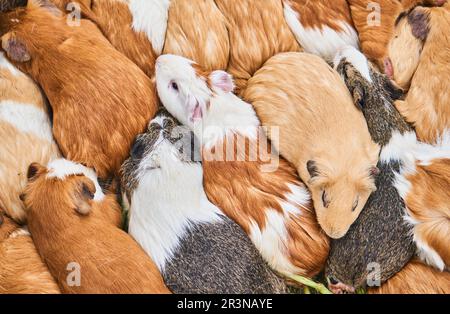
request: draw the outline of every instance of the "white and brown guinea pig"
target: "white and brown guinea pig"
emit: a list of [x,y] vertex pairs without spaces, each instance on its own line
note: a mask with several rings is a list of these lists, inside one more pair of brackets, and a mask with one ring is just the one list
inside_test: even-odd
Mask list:
[[80,9],[81,17],[90,19],[97,25],[105,36],[115,48],[126,56],[137,65],[151,78],[154,74],[154,67],[155,59],[162,51],[166,34],[168,14],[167,12],[170,0],[132,0],[128,1],[112,0],[50,0],[63,12],[69,14],[74,14],[76,9]]
[[202,145],[203,183],[207,198],[245,231],[268,264],[279,273],[290,276],[295,275],[315,276],[323,269],[329,250],[329,240],[318,224],[307,188],[298,178],[296,171],[288,162],[274,153],[261,127],[260,122],[251,104],[244,102],[233,93],[233,82],[231,76],[223,71],[208,72],[190,60],[175,55],[163,55],[158,58],[156,64],[156,77],[158,93],[163,104],[177,119],[195,133]]
[[348,90],[338,73],[334,70],[322,59],[312,54],[300,53],[283,53],[271,58],[249,81],[248,87],[243,96],[253,105],[264,126],[279,127],[279,136],[269,138],[280,153],[296,167],[301,178],[310,189],[319,224],[330,237],[336,239],[343,237],[359,215],[372,192],[376,190],[373,174],[377,172],[376,166],[378,161],[379,147],[372,140],[362,112],[356,108]]
[[0,294],[56,294],[60,293],[58,286],[48,269],[41,259],[36,249],[30,234],[27,229],[20,226],[9,217],[5,215],[4,211],[0,208]]
[[450,272],[442,272],[424,264],[420,261],[416,260],[412,260],[398,273],[380,287],[368,288],[368,294],[450,294]]
[[[193,60],[208,70],[219,69],[226,69],[228,62],[230,53],[229,30],[227,22],[225,18],[216,5],[215,0],[165,0],[164,3],[171,3],[168,7],[168,22],[163,53],[179,55]],[[236,1],[233,1],[234,5],[238,5]]]
[[0,21],[0,34],[2,38],[2,47],[7,53],[7,57],[20,69],[31,76],[43,89],[53,110],[53,134],[64,156],[69,159],[79,162],[96,170],[103,180],[117,173],[123,161],[127,158],[131,145],[136,135],[145,130],[147,122],[156,112],[156,91],[150,79],[132,62],[113,47],[91,21],[82,18],[79,26],[72,26],[67,23],[66,18],[54,5],[46,1],[29,0],[27,6],[2,14]]
[[359,46],[358,35],[354,27],[349,6],[346,0],[317,0],[313,1],[307,0],[283,0],[284,6],[284,14],[287,22],[293,33],[305,52],[316,54],[331,63],[337,51],[341,48],[348,45],[358,48]]
[[450,268],[450,247],[449,243],[450,235],[450,132],[448,131],[440,141],[435,145],[416,143],[414,148],[402,156],[404,165],[397,176],[396,187],[406,204],[406,212],[405,219],[413,228],[414,240],[416,244],[419,258],[428,264],[442,271]]
[[25,187],[27,180],[26,175],[29,164],[35,161],[45,163],[59,156],[59,150],[53,138],[47,107],[43,96],[39,88],[32,80],[9,63],[4,54],[0,52],[0,136],[1,140],[0,151],[0,207],[4,208],[7,214],[19,223],[25,222],[26,216],[20,195]]
[[[244,91],[248,80],[269,58],[278,53],[292,51],[302,51],[284,18],[283,13],[283,6],[281,0],[266,0],[262,1],[256,0],[215,0],[216,4],[226,19],[230,41],[230,55],[228,67],[225,70],[233,76],[235,83],[235,93],[240,94]],[[225,69],[217,67],[209,70]]]
[[418,7],[403,15],[398,19],[395,34],[388,47],[388,57],[385,62],[385,72],[399,84],[403,89],[409,89],[406,99],[397,101],[395,105],[398,110],[407,121],[414,125],[419,140],[433,144],[450,126],[450,83],[447,76],[450,71],[450,21],[450,10],[445,7]]
[[[116,199],[116,195],[103,193],[98,183],[96,173],[91,169],[64,159],[56,159],[46,167],[36,163],[31,164],[28,171],[29,180],[24,197],[28,212],[28,226],[39,254],[57,281],[63,293],[116,293],[169,293],[156,266],[137,243],[126,233],[118,227],[121,219],[121,209]],[[71,268],[80,271],[69,276]]]

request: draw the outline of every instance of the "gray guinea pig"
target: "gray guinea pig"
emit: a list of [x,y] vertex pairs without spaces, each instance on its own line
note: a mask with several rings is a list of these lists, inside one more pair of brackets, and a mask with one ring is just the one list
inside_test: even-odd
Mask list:
[[132,149],[131,156],[122,166],[122,188],[124,201],[129,208],[129,232],[150,256],[160,269],[167,287],[175,293],[216,293],[220,294],[239,293],[287,293],[287,285],[267,265],[242,229],[236,223],[224,216],[219,208],[209,202],[203,188],[203,174],[194,134],[183,127],[162,108],[148,126],[148,132],[138,136]]
[[344,238],[331,241],[331,249],[325,272],[330,284],[330,289],[335,293],[354,292],[356,288],[380,285],[402,269],[414,255],[415,249],[410,226],[404,222],[405,204],[394,186],[395,180],[395,172],[399,172],[401,156],[397,149],[402,142],[403,137],[413,132],[412,128],[406,123],[392,103],[402,95],[402,91],[393,85],[391,81],[384,75],[377,72],[360,52],[352,47],[344,49],[336,58],[335,66],[352,94],[356,106],[360,108],[365,116],[372,139],[381,147],[380,159],[378,165],[379,173],[375,173],[377,190],[372,194],[359,217]]

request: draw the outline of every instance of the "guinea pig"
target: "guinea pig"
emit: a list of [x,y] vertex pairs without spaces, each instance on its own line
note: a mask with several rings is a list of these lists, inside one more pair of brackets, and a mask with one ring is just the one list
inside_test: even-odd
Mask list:
[[[435,7],[431,8],[417,7],[404,17],[401,18],[396,30],[398,37],[393,39],[390,45],[389,56],[387,60],[387,71],[399,84],[410,85],[407,97],[396,102],[396,107],[405,119],[414,125],[419,140],[432,144],[450,127],[450,101],[448,75],[450,68],[450,49],[447,49],[450,39],[450,10],[445,7]],[[399,83],[397,77],[401,78]]]
[[[230,41],[230,56],[227,71],[234,77],[235,83],[235,93],[240,94],[245,90],[248,80],[269,58],[278,53],[292,51],[302,51],[289,27],[283,15],[283,3],[279,0],[241,0],[237,1],[231,0],[216,0],[214,1],[225,17],[227,22]],[[207,70],[215,70],[222,68],[216,68]]]
[[314,55],[303,53],[283,53],[271,58],[250,80],[243,97],[253,105],[264,126],[274,126],[279,128],[279,136],[275,137],[268,135],[278,152],[295,166],[301,178],[311,192],[319,224],[329,237],[336,239],[343,237],[359,215],[371,193],[376,189],[373,173],[377,171],[376,166],[378,160],[379,148],[371,139],[364,116],[354,105],[349,92],[337,73],[322,59]]
[[104,35],[117,50],[122,53],[142,69],[146,75],[153,78],[155,58],[162,52],[166,33],[168,15],[167,13],[170,0],[132,0],[128,1],[106,0],[50,0],[62,11],[70,15],[75,17],[78,9],[81,17],[89,19],[97,25]]
[[400,272],[395,275],[380,287],[371,288],[367,289],[369,294],[450,294],[450,272],[441,272],[426,265],[417,260],[411,260]]
[[208,72],[190,60],[178,56],[164,55],[158,58],[156,64],[156,77],[158,93],[163,104],[169,112],[196,134],[202,145],[202,162],[204,174],[204,187],[208,199],[222,210],[224,214],[236,222],[243,228],[263,257],[275,271],[287,276],[297,275],[314,276],[321,271],[328,255],[328,239],[317,223],[308,190],[298,178],[295,169],[269,147],[267,139],[260,127],[260,122],[252,106],[233,94],[233,81],[228,73],[221,71]]
[[27,229],[20,226],[10,218],[5,215],[4,211],[0,210],[0,294],[59,294],[60,292],[57,284],[48,269],[42,261],[34,245],[30,234]]
[[27,181],[26,174],[29,164],[36,161],[46,163],[55,158],[59,158],[59,151],[52,135],[51,125],[48,114],[47,105],[39,88],[31,79],[9,63],[4,54],[0,52],[0,136],[1,140],[0,151],[0,207],[4,208],[7,214],[19,223],[25,223],[26,217],[24,207],[20,198]]
[[[209,70],[218,69],[226,69],[230,58],[230,41],[228,33],[230,29],[225,18],[218,8],[215,0],[170,0],[170,5],[168,9],[168,22],[163,53],[180,55],[193,60]],[[234,6],[239,2],[233,1]]]
[[149,78],[130,60],[113,48],[92,22],[82,19],[79,26],[71,26],[66,23],[66,17],[52,4],[46,1],[30,0],[27,6],[4,14],[0,20],[0,35],[2,35],[2,47],[13,64],[26,73],[39,83],[48,98],[53,111],[53,134],[62,152],[65,157],[95,169],[102,179],[115,175],[126,158],[135,136],[144,130],[146,125],[157,109],[155,88]]
[[442,271],[450,268],[450,248],[449,244],[450,234],[450,132],[447,132],[443,138],[435,145],[417,143],[414,149],[403,152],[403,164],[397,176],[396,186],[407,207],[405,218],[413,229],[414,240],[417,246],[418,255],[421,260]]
[[351,45],[358,49],[359,44],[358,39],[358,35],[354,27],[349,6],[346,0],[317,0],[313,1],[307,0],[283,0],[284,6],[284,13],[287,23],[305,52],[315,54],[330,62],[332,61],[338,49],[347,45]]
[[[208,200],[203,187],[203,170],[197,154],[192,154],[191,144],[196,142],[193,133],[182,127],[163,108],[150,123],[147,132],[138,136],[131,152],[131,156],[122,166],[122,190],[130,212],[129,232],[133,237],[154,260],[162,274],[167,287],[175,293],[217,293],[221,294],[278,293],[287,293],[287,288],[282,279],[277,277],[262,258],[243,230],[233,221],[225,216],[220,209]],[[193,148],[199,150],[198,145]]]
[[377,167],[380,171],[376,176],[376,191],[370,196],[361,213],[346,235],[342,238],[331,242],[331,249],[325,273],[330,282],[329,288],[336,293],[347,292],[354,292],[355,288],[378,285],[383,283],[402,269],[414,255],[416,250],[411,233],[412,228],[404,221],[405,205],[395,186],[395,172],[400,169],[402,156],[397,151],[402,150],[407,150],[414,146],[410,139],[414,134],[411,127],[407,124],[395,108],[393,104],[397,98],[402,96],[402,91],[392,83],[388,77],[375,71],[374,67],[370,65],[364,55],[352,47],[348,47],[340,52],[335,59],[335,65],[353,97],[355,104],[363,112],[373,141],[381,147],[380,159]]
[[28,171],[29,182],[26,188],[24,198],[28,213],[28,226],[40,255],[57,281],[63,293],[80,293],[84,294],[101,293],[169,293],[155,264],[132,238],[118,227],[121,217],[121,210],[114,194],[105,195],[100,189],[95,172],[91,169],[64,159],[59,159],[52,162],[46,167],[36,163],[31,164]]

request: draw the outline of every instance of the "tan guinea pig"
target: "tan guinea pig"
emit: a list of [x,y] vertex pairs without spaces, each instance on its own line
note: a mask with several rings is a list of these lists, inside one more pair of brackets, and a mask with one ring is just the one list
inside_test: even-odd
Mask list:
[[343,237],[360,213],[372,192],[376,190],[373,174],[377,172],[376,165],[378,161],[379,147],[372,141],[363,114],[354,105],[348,90],[339,76],[325,61],[316,56],[303,53],[284,53],[271,58],[249,81],[248,87],[243,97],[254,106],[264,126],[279,127],[279,137],[270,137],[278,151],[295,166],[301,178],[307,185],[311,191],[319,224],[330,237],[337,239]]

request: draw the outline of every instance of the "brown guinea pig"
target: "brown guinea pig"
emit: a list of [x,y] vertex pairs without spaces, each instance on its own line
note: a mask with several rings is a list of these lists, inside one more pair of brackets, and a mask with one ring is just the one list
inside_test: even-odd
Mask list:
[[42,258],[57,281],[63,293],[168,293],[157,267],[137,243],[127,234],[118,228],[121,216],[121,211],[115,195],[104,195],[99,186],[94,170],[64,159],[59,159],[52,162],[46,167],[36,163],[30,165],[28,172],[29,182],[25,191],[25,203],[28,210],[28,225],[37,249]]

